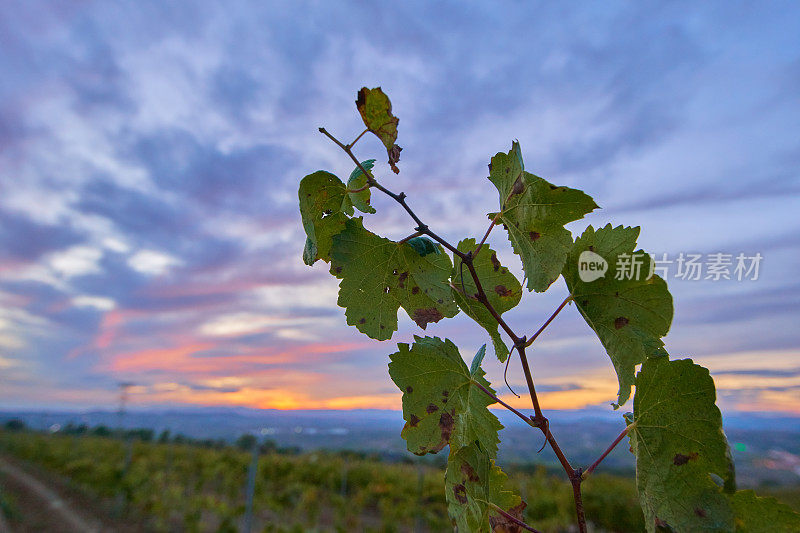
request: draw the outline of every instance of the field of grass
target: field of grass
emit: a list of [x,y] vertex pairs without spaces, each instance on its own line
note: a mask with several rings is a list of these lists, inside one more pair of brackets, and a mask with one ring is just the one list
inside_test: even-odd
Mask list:
[[[67,478],[71,484],[98,504],[115,502],[121,513],[155,531],[237,531],[245,511],[245,490],[252,454],[234,446],[214,446],[169,442],[156,443],[88,435],[69,435],[0,430],[0,452]],[[258,459],[254,504],[254,531],[451,531],[444,494],[442,467],[410,456],[408,462],[389,463],[360,454],[319,452],[302,454],[267,450]],[[567,531],[573,520],[573,504],[569,483],[541,468],[510,468],[509,475],[528,503],[524,519],[543,531]],[[632,479],[597,473],[584,484],[584,499],[587,516],[596,531],[642,531],[643,521]],[[798,492],[782,488],[781,499],[797,504]]]

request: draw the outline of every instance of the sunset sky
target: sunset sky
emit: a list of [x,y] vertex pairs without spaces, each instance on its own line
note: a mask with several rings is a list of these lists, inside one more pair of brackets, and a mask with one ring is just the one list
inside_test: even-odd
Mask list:
[[[436,232],[453,241],[483,234],[487,213],[497,209],[497,192],[486,178],[489,158],[519,138],[527,169],[555,183],[586,190],[602,208],[568,227],[576,235],[589,224],[642,225],[639,244],[658,258],[692,253],[762,256],[758,280],[680,279],[672,263],[666,277],[675,300],[675,319],[665,344],[674,358],[690,357],[712,369],[724,411],[800,411],[800,3],[606,3],[563,9],[550,2],[151,2],[9,2],[0,5],[0,408],[114,408],[119,382],[132,382],[131,402],[137,406],[230,405],[270,408],[400,408],[400,395],[387,374],[388,354],[421,332],[401,310],[400,329],[391,341],[374,342],[346,325],[343,310],[336,305],[337,284],[321,261],[311,269],[302,263],[303,234],[296,195],[300,178],[320,168],[345,178],[353,168],[347,157],[316,131],[320,125],[347,141],[364,129],[353,102],[360,86],[383,86],[399,118],[400,176],[390,173],[379,140],[365,137],[355,148],[360,159],[377,157],[376,174],[385,186],[408,193],[409,203]],[[531,361],[545,409],[608,405],[615,397],[617,381],[604,349],[573,306],[568,308],[533,346]],[[567,295],[561,279],[545,295],[529,294],[506,317],[515,329],[530,335]],[[378,214],[364,218],[370,229],[397,240],[412,232],[413,223],[389,198],[373,195]],[[429,326],[426,334],[452,338],[467,359],[488,339],[463,316]],[[502,260],[521,278],[521,266],[500,229],[491,238]],[[505,400],[527,408],[502,385],[502,367],[490,356],[484,366]],[[517,361],[510,368],[511,383],[521,393],[524,382]]]

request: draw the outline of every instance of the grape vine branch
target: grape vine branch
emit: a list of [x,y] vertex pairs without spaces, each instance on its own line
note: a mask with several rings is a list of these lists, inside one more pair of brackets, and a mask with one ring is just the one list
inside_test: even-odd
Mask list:
[[[800,516],[778,502],[735,490],[734,469],[709,371],[687,359],[670,361],[662,340],[670,328],[673,311],[672,298],[663,279],[653,275],[650,256],[635,247],[640,228],[606,226],[597,230],[590,226],[576,240],[564,226],[599,207],[582,191],[552,184],[525,170],[519,142],[513,141],[511,151],[494,155],[489,165],[489,179],[499,192],[500,212],[487,214],[491,223],[479,242],[469,237],[454,244],[433,231],[410,207],[405,192],[396,193],[379,183],[372,171],[374,160],[359,161],[352,148],[370,131],[385,145],[389,166],[397,173],[401,148],[396,144],[399,119],[392,114],[391,102],[380,88],[359,90],[356,106],[367,128],[346,145],[323,127],[318,130],[343,151],[356,166],[346,184],[330,172],[317,171],[302,178],[299,190],[300,211],[307,237],[302,259],[310,266],[320,259],[330,264],[330,273],[340,280],[338,304],[345,309],[347,323],[375,340],[389,340],[398,327],[397,314],[401,306],[420,328],[463,312],[489,333],[498,361],[507,362],[517,352],[534,412],[530,417],[498,398],[481,369],[487,346],[481,347],[468,369],[452,340],[415,336],[412,345],[401,343],[390,357],[389,375],[403,393],[404,438],[414,454],[436,453],[449,445],[445,485],[449,514],[460,531],[538,531],[523,520],[526,503],[508,487],[508,478],[495,462],[502,425],[487,407],[497,403],[543,434],[572,486],[578,530],[588,531],[581,490],[582,483],[626,436],[637,459],[637,487],[648,531],[757,531],[766,515],[774,532],[800,529]],[[573,467],[560,446],[540,405],[526,351],[565,308],[572,303],[597,335],[617,373],[619,388],[615,409],[628,400],[634,387],[633,412],[624,414],[625,429],[587,469]],[[520,303],[523,284],[499,261],[488,240],[495,226],[504,226],[513,251],[521,260],[528,291],[543,292],[562,276],[570,293],[530,337],[518,335],[502,315]],[[413,234],[393,242],[368,231],[354,209],[372,215],[371,188],[380,191],[401,206],[414,222]],[[620,258],[635,259],[641,270],[626,277]],[[510,339],[507,347],[498,328]]]
[[[541,409],[526,354],[526,350],[540,334],[569,302],[572,297],[568,297],[532,336],[530,340],[523,336],[518,336],[494,308],[490,302],[474,267],[474,258],[480,250],[499,217],[495,217],[484,237],[475,250],[463,253],[446,240],[435,233],[419,218],[406,201],[407,195],[403,192],[395,193],[380,185],[369,170],[365,169],[352,152],[352,148],[361,137],[363,133],[346,146],[324,128],[320,127],[320,131],[344,151],[367,177],[368,186],[374,187],[390,197],[400,204],[417,224],[415,235],[427,235],[455,254],[465,265],[477,288],[477,293],[472,296],[485,307],[513,341],[513,345],[519,355],[535,414],[529,422],[532,426],[541,430],[556,455],[572,485],[575,499],[577,522],[582,533],[586,531],[586,521],[583,506],[580,486],[583,479],[581,470],[573,468],[561,449],[549,428],[549,421],[544,415]],[[526,417],[491,393],[479,383],[474,383],[491,398],[524,419]]]

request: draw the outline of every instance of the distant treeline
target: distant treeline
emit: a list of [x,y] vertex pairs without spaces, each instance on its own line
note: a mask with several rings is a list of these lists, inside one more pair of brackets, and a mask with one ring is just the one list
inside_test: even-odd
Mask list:
[[[9,431],[30,431],[40,433],[53,433],[63,435],[81,436],[85,435],[123,440],[135,440],[148,443],[153,442],[160,444],[177,444],[195,446],[211,449],[223,449],[232,445],[243,451],[251,451],[258,444],[260,454],[275,453],[283,455],[298,455],[304,452],[299,446],[281,446],[272,439],[261,439],[250,433],[241,434],[234,442],[223,439],[201,439],[190,437],[180,433],[172,434],[171,430],[164,430],[157,434],[154,430],[146,428],[113,428],[103,425],[90,426],[84,423],[78,424],[71,422],[48,431],[41,431],[29,428],[23,420],[18,418],[13,418],[6,421],[2,427]],[[378,454],[352,450],[342,450],[334,453],[345,458],[381,460],[386,458]],[[413,463],[413,459],[408,456],[399,462]]]

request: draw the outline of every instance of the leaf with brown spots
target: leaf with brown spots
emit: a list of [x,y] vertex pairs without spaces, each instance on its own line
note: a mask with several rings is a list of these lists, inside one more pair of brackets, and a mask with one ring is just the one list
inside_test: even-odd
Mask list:
[[397,328],[397,312],[401,306],[417,324],[424,329],[430,323],[458,314],[458,308],[452,296],[448,278],[453,266],[445,253],[432,253],[423,257],[406,243],[398,243],[378,236],[364,228],[360,217],[347,220],[344,230],[334,237],[331,252],[331,273],[341,279],[339,291],[338,304],[346,309],[347,324],[356,326],[359,331],[377,340],[388,340]]
[[501,297],[506,297],[511,296],[514,294],[513,290],[512,290],[508,288],[504,285],[496,285],[494,288],[494,292],[500,296]]
[[434,307],[417,309],[412,313],[411,318],[417,325],[425,330],[428,323],[437,322],[444,317],[438,309]]
[[[514,251],[521,258],[527,281],[527,289],[543,293],[560,274],[573,241],[571,234],[563,225],[577,220],[598,207],[591,197],[579,190],[556,186],[539,177],[525,171],[519,143],[515,141],[510,152],[496,154],[491,160],[489,180],[498,188],[500,208],[499,221],[506,229]],[[494,219],[497,213],[490,213],[489,218]]]
[[698,458],[697,452],[693,452],[688,455],[685,455],[680,453],[676,454],[673,458],[673,465],[680,466],[686,464],[690,461]]
[[[502,427],[497,418],[487,408],[494,401],[472,383],[474,381],[491,390],[478,363],[472,372],[468,369],[457,348],[450,340],[444,340],[434,337],[416,337],[412,346],[402,343],[398,345],[399,351],[390,356],[389,372],[392,379],[401,391],[405,391],[402,398],[403,414],[406,424],[401,435],[407,442],[409,451],[419,455],[438,452],[448,444],[456,448],[478,441],[492,457],[496,455],[499,431]],[[411,387],[412,393],[407,392]]]
[[459,531],[478,532],[508,532],[518,533],[520,529],[496,511],[498,507],[521,520],[526,503],[508,487],[508,477],[494,462],[492,458],[476,443],[455,449],[451,446],[445,478],[446,492],[449,515],[456,521]]
[[[658,519],[668,524],[676,531],[733,531],[733,514],[728,496],[723,491],[733,492],[735,486],[733,466],[726,437],[723,432],[721,414],[715,403],[715,387],[707,369],[694,364],[690,359],[670,361],[666,356],[646,359],[637,377],[632,425],[629,434],[631,446],[637,460],[637,489],[649,531],[655,531]],[[711,479],[715,476],[724,480],[724,491]]]
[[[629,397],[634,380],[635,367],[650,356],[665,354],[661,338],[669,331],[673,314],[672,298],[667,288],[666,282],[657,276],[650,277],[651,258],[643,251],[634,251],[640,228],[607,226],[596,230],[590,225],[576,241],[569,255],[563,273],[565,280],[579,311],[591,328],[595,331],[606,350],[617,373],[619,385],[618,404],[624,404]],[[581,277],[588,267],[584,253],[595,254],[607,262],[608,268],[603,277],[584,282]],[[639,271],[625,266],[639,263]]]
[[[490,516],[489,520],[493,533],[521,533],[525,531],[518,523],[511,520],[504,516],[505,515],[499,515]],[[522,522],[524,522],[523,512],[527,506],[526,502],[522,501],[519,505],[507,510],[508,514],[513,517]]]
[[[657,517],[653,520],[653,526],[652,530],[657,533],[676,533],[674,529],[665,521]],[[649,531],[652,528],[648,528]]]
[[[474,259],[473,265],[491,304],[498,313],[502,314],[519,304],[522,293],[521,283],[500,263],[495,252],[485,243],[480,252]],[[462,271],[459,258],[454,256],[454,267],[451,274],[452,294],[456,302],[462,310],[488,332],[492,340],[496,356],[502,362],[506,360],[509,351],[500,334],[497,322],[484,305],[474,298],[477,288],[467,268],[463,266],[463,287],[462,283]],[[464,253],[475,250],[477,243],[474,238],[461,240],[456,249]]]
[[392,106],[388,97],[380,87],[370,89],[363,87],[358,93],[356,102],[357,108],[368,130],[375,134],[382,142],[386,148],[389,158],[388,162],[395,173],[400,173],[396,165],[402,148],[395,144],[398,132],[397,128],[400,120],[392,115]]

